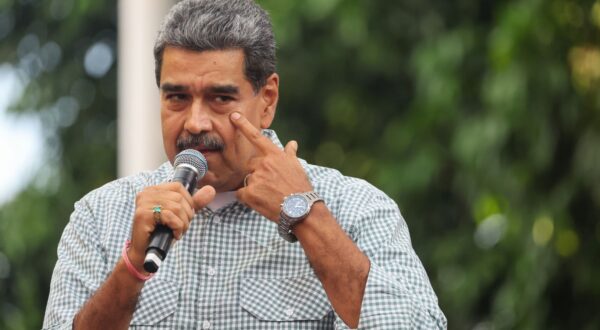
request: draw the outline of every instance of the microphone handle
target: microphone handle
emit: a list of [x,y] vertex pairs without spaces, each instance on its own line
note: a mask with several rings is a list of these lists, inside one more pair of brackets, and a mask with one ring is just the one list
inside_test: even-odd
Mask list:
[[[171,229],[165,225],[159,224],[152,233],[149,244],[146,250],[146,256],[144,262],[144,269],[150,273],[155,273],[158,269],[165,258],[169,250],[174,237]],[[197,183],[197,173],[194,171],[184,167],[182,168],[177,167],[175,171],[174,176],[172,181],[180,182],[189,193],[193,194],[195,188]]]
[[189,193],[191,195],[193,195],[195,189],[197,184],[197,173],[193,171],[186,168],[175,171],[174,176],[172,181],[180,182]]

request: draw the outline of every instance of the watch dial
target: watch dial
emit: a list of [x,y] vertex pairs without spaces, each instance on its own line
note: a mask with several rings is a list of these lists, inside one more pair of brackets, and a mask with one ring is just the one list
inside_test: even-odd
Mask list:
[[308,203],[304,197],[298,196],[292,196],[287,198],[284,204],[283,208],[285,213],[289,216],[293,218],[297,218],[303,216],[307,212],[308,208]]

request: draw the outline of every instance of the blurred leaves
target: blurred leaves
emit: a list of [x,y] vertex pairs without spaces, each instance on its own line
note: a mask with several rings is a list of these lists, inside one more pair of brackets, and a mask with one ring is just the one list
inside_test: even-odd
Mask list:
[[[33,0],[5,1],[0,2],[0,61],[9,65],[16,78],[16,89],[21,95],[9,110],[15,115],[32,113],[41,119],[44,140],[43,154],[30,161],[42,163],[29,187],[0,209],[0,309],[0,329],[33,329],[41,327],[53,267],[56,260],[57,242],[73,208],[73,203],[87,192],[114,178],[116,174],[116,98],[116,71],[112,62],[108,66],[106,60],[97,55],[89,65],[83,62],[94,45],[104,45],[103,52],[113,52],[116,39],[116,4],[110,6],[100,2],[63,0],[41,1]],[[101,64],[102,74],[87,69]]]
[[[296,138],[300,143],[300,155],[311,162],[340,169],[344,173],[369,180],[397,201],[411,229],[413,245],[426,267],[452,329],[572,328],[593,329],[600,327],[600,317],[595,307],[600,298],[600,219],[600,0],[433,1],[406,1],[328,0],[293,1],[261,0],[273,19],[278,42],[281,95],[275,127],[283,141]],[[27,190],[0,210],[0,328],[23,329],[40,327],[59,236],[75,201],[88,191],[115,177],[115,18],[115,3],[88,1],[0,0],[0,59],[17,70],[24,91],[12,112],[38,114],[45,124],[46,148],[45,165]]]
[[[597,173],[600,168],[599,149],[598,48],[600,2],[528,0],[501,2],[458,1],[451,4],[439,1],[405,1],[392,3],[357,1],[326,2],[326,10],[311,2],[313,10],[298,6],[294,14],[279,11],[279,2],[265,0],[278,31],[289,29],[289,20],[294,21],[294,43],[280,43],[280,67],[283,95],[276,124],[287,136],[300,140],[300,154],[307,159],[371,181],[398,201],[411,229],[414,246],[425,264],[452,328],[597,328],[600,320],[589,301],[600,299],[599,285],[586,274],[598,274],[597,260],[600,205]],[[590,286],[587,290],[573,291],[583,277]]]

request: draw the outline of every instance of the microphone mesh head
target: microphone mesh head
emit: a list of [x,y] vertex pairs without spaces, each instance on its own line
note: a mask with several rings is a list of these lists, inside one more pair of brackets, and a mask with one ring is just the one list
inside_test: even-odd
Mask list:
[[176,155],[174,162],[174,167],[177,167],[182,164],[190,165],[196,169],[198,173],[198,180],[202,178],[205,174],[208,167],[207,162],[205,158],[199,151],[192,149],[187,149],[183,151]]

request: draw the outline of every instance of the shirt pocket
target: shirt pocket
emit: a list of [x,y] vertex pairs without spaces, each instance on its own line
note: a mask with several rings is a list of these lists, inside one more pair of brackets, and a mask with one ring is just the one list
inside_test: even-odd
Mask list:
[[255,318],[262,321],[318,321],[323,320],[332,309],[324,290],[319,280],[313,275],[288,278],[242,278],[241,282],[240,301],[241,307]]
[[148,326],[168,326],[166,319],[174,313],[177,307],[178,301],[178,287],[177,283],[157,278],[153,278],[147,282],[142,290],[135,309],[131,323],[131,327]]

